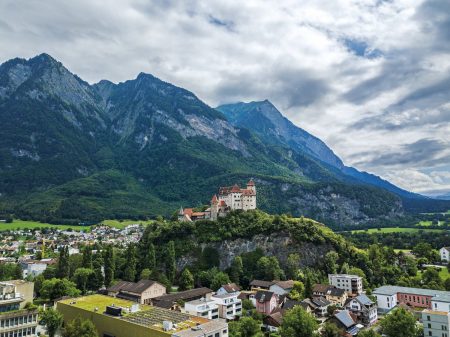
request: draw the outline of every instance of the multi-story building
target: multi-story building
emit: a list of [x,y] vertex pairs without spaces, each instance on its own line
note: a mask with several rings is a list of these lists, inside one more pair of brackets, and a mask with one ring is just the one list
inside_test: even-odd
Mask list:
[[[28,336],[36,336],[36,331],[38,319],[38,313],[37,309],[27,306],[27,303],[32,303],[33,297],[34,283],[18,280],[16,281],[0,282],[0,337],[14,337],[19,336],[23,337]],[[22,288],[22,293],[17,290]]]
[[363,292],[363,288],[362,277],[356,275],[342,274],[329,274],[328,276],[330,285],[332,285],[340,289],[344,289],[349,295],[359,295]]
[[441,259],[441,261],[450,262],[450,247],[444,247],[439,250]]
[[347,293],[344,289],[338,288],[336,286],[330,285],[316,284],[313,289],[313,296],[316,297],[323,297],[325,298],[333,304],[338,306],[343,308],[348,298],[348,294]]
[[383,286],[374,290],[373,295],[377,297],[378,312],[384,312],[389,311],[401,303],[405,304],[411,307],[430,309],[431,310],[449,312],[450,310],[450,292],[430,289],[426,289],[392,286]]
[[429,310],[423,310],[422,313],[422,319],[424,330],[424,335],[425,337],[429,336],[434,337],[450,337],[450,312],[435,311]]
[[256,209],[256,189],[254,181],[251,179],[247,184],[246,189],[241,189],[237,184],[227,187],[220,187],[218,195],[213,195],[209,208],[202,212],[196,212],[191,208],[181,208],[178,214],[178,220],[188,222],[203,219],[217,220],[217,218],[226,216],[231,210],[251,210]]
[[219,316],[227,320],[232,320],[237,317],[242,315],[242,301],[238,297],[240,293],[238,291],[233,293],[217,294],[211,296],[211,300],[212,300],[218,305],[219,311]]
[[184,312],[188,314],[209,319],[219,319],[219,307],[214,300],[205,298],[200,299],[191,301],[184,303]]
[[82,297],[62,300],[57,303],[56,308],[63,315],[65,324],[73,320],[78,317],[91,320],[96,327],[99,337],[203,337],[207,336],[220,337],[228,337],[228,327],[227,323],[217,320],[208,320],[207,318],[195,316],[180,312],[153,306],[139,304],[135,302],[102,295],[92,295]]
[[358,322],[366,326],[370,326],[376,322],[378,318],[377,309],[377,305],[369,298],[365,294],[361,294],[354,298],[349,299],[344,307],[351,312],[354,313],[357,318]]

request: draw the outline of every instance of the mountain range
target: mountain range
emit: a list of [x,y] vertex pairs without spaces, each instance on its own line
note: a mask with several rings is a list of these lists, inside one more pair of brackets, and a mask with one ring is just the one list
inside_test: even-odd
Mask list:
[[135,79],[116,84],[105,80],[92,85],[73,74],[60,63],[45,53],[28,60],[18,58],[7,61],[0,66],[0,213],[53,222],[95,221],[110,217],[119,218],[170,215],[181,206],[203,206],[222,184],[243,183],[252,176],[256,180],[258,191],[258,208],[275,213],[287,212],[296,216],[305,215],[335,226],[373,221],[403,215],[403,204],[432,200],[401,189],[378,177],[346,166],[324,142],[291,123],[268,101],[222,105],[216,109],[210,107],[189,91],[165,82],[151,75],[142,73]]

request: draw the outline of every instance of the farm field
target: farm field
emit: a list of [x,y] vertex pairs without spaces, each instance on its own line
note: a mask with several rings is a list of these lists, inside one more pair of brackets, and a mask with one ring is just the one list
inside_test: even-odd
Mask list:
[[[0,222],[0,231],[13,230],[22,229],[29,228],[27,229],[42,228],[55,228],[63,230],[71,229],[77,231],[82,231],[80,230],[89,231],[91,226],[58,225],[56,224],[43,223],[36,221],[29,221],[14,219],[13,223],[6,223]],[[122,229],[129,225],[134,224],[139,224],[146,225],[152,222],[151,220],[146,221],[134,220],[124,220],[122,221],[109,219],[101,222],[101,224],[107,225],[111,227]]]
[[90,226],[80,226],[62,225],[58,225],[46,223],[43,223],[35,221],[29,221],[13,219],[15,220],[11,223],[0,223],[0,231],[11,230],[23,229],[28,228],[28,229],[41,228],[57,228],[63,230],[71,229],[77,231],[86,230],[90,230]]
[[358,233],[362,233],[364,232],[372,234],[373,233],[394,233],[407,232],[411,233],[420,231],[421,230],[425,231],[438,232],[438,233],[443,231],[445,230],[437,229],[431,229],[411,228],[390,227],[386,227],[384,228],[372,228],[367,230],[363,229],[359,230],[354,230],[353,229],[352,234]]
[[105,220],[100,223],[102,224],[117,228],[122,229],[129,225],[136,224],[148,225],[149,224],[153,222],[153,220],[124,220],[118,221],[120,220],[116,220],[108,219],[110,220]]

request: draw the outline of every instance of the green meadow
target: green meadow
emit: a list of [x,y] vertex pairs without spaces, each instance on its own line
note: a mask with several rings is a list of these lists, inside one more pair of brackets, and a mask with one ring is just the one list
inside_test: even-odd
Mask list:
[[372,234],[375,233],[400,233],[407,232],[412,233],[417,232],[421,230],[426,231],[441,232],[445,230],[437,229],[431,229],[411,228],[390,227],[386,227],[384,228],[379,228],[381,229],[376,228],[372,228],[367,230],[363,229],[359,230],[354,230],[353,229],[352,234],[358,233],[362,233],[364,232]]

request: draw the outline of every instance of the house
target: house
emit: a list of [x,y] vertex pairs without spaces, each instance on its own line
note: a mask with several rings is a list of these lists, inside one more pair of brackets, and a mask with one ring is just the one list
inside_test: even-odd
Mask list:
[[334,286],[340,289],[344,289],[349,295],[358,295],[363,292],[363,288],[362,277],[356,275],[342,274],[328,274],[329,284]]
[[282,312],[278,311],[276,311],[271,314],[263,318],[263,325],[266,329],[268,331],[273,332],[278,331],[278,330],[281,325],[283,320],[283,316]]
[[200,288],[195,288],[190,290],[182,291],[175,293],[166,294],[161,296],[156,297],[151,299],[151,304],[158,307],[172,310],[181,311],[180,304],[182,302],[186,302],[199,299],[203,297],[208,298],[212,296],[213,292],[211,289],[204,287]]
[[212,300],[205,298],[199,298],[201,299],[185,302],[184,305],[184,313],[188,314],[209,319],[219,319],[219,306]]
[[142,304],[150,304],[152,299],[166,294],[166,290],[165,286],[156,281],[148,280],[141,280],[136,283],[133,282],[121,281],[107,289],[108,296],[111,296],[128,300],[136,302]]
[[213,195],[210,202],[210,207],[202,212],[196,212],[191,208],[180,208],[178,215],[178,221],[189,222],[204,219],[218,220],[217,218],[226,216],[230,212],[233,210],[251,210],[256,209],[256,187],[254,182],[251,178],[247,184],[245,189],[241,189],[237,184],[227,187],[219,187],[218,195]]
[[28,260],[26,261],[21,261],[20,264],[22,268],[23,274],[23,278],[27,278],[29,276],[35,277],[41,274],[45,271],[47,267],[47,263],[42,262],[37,260]]
[[348,299],[346,305],[345,303],[345,308],[356,315],[358,322],[366,326],[370,326],[376,322],[378,318],[377,311],[377,305],[368,297],[364,293],[354,298]]
[[279,302],[278,303],[279,300],[278,295],[272,292],[263,290],[261,290],[256,293],[255,297],[255,301],[256,307],[257,312],[261,313],[265,315],[269,315],[278,306]]
[[340,329],[344,330],[348,336],[356,336],[359,332],[360,328],[358,327],[354,317],[349,311],[345,310],[341,310],[341,311],[336,312],[330,320],[333,323]]
[[444,247],[439,250],[441,261],[450,262],[450,247]]
[[389,311],[393,308],[402,303],[408,305],[409,307],[429,309],[436,311],[450,311],[450,292],[430,289],[412,288],[408,287],[390,286],[389,285],[376,288],[373,292],[373,294],[377,299],[378,312],[385,312]]
[[216,294],[211,296],[211,300],[215,302],[218,307],[219,311],[219,317],[228,320],[233,320],[238,317],[242,315],[242,301],[238,297],[240,292],[230,292],[232,293]]
[[294,281],[292,280],[287,280],[285,281],[274,281],[275,283],[270,286],[269,289],[271,291],[279,295],[285,295],[289,293],[290,293],[294,286]]
[[262,290],[269,290],[270,288],[270,287],[275,283],[271,281],[257,280],[252,280],[250,283],[251,290],[257,290],[255,291]]
[[450,313],[441,311],[424,310],[421,314],[424,330],[424,336],[449,337],[450,335]]
[[320,317],[323,317],[327,315],[328,308],[332,303],[325,298],[323,297],[313,297],[311,298],[307,298],[302,301],[301,302],[303,307],[309,306],[311,311],[311,312]]
[[343,289],[341,289],[331,285],[316,284],[313,289],[313,297],[324,297],[333,304],[338,306],[343,308],[348,298],[347,292]]
[[218,289],[216,293],[218,295],[228,294],[235,293],[239,293],[241,290],[241,288],[237,285],[234,283],[227,283],[229,284],[222,285],[221,288]]

